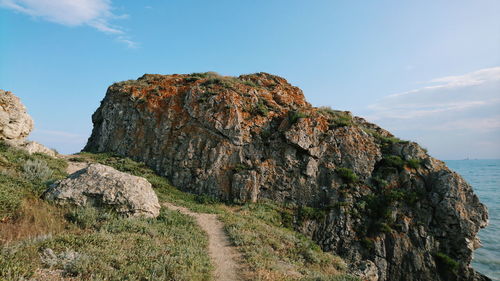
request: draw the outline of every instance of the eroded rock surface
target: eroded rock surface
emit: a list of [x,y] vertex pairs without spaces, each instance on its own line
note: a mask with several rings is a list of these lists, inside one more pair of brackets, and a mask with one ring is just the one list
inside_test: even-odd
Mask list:
[[33,121],[26,111],[25,106],[21,103],[20,99],[10,92],[6,91],[0,90],[0,140],[14,141],[21,141],[25,139],[33,129]]
[[157,197],[151,185],[146,179],[120,172],[111,167],[99,164],[91,164],[86,168],[74,173],[65,179],[55,183],[45,192],[44,198],[48,200],[53,200],[59,203],[64,204],[68,203],[79,206],[90,206],[110,208],[122,214],[129,216],[156,217],[159,215],[160,207]]
[[30,115],[27,113],[26,108],[21,102],[19,98],[15,96],[12,92],[0,90],[0,139],[12,146],[25,150],[29,153],[43,153],[53,157],[57,155],[57,152],[52,149],[50,149],[39,143],[26,140],[26,137],[30,134],[34,127],[34,123]]
[[172,181],[177,187],[194,193],[211,195],[225,200],[242,201],[270,200],[286,204],[294,214],[294,227],[315,240],[325,250],[339,254],[353,266],[353,270],[371,280],[488,280],[469,266],[473,249],[479,245],[476,235],[479,229],[487,225],[487,212],[467,183],[458,175],[447,168],[444,163],[431,157],[415,143],[400,140],[381,128],[347,112],[314,108],[305,101],[302,91],[282,78],[264,73],[245,75],[235,78],[206,73],[189,75],[145,75],[137,80],[116,83],[109,87],[105,98],[93,116],[94,129],[85,150],[95,152],[110,152],[142,161]]

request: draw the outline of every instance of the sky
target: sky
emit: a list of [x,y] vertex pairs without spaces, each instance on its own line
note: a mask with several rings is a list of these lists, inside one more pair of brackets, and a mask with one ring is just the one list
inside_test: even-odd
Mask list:
[[294,0],[213,1],[199,0],[0,0],[0,89],[11,91],[21,98],[35,122],[35,129],[29,138],[64,153],[78,152],[85,144],[92,129],[91,116],[113,82],[137,78],[146,73],[170,74],[215,71],[224,75],[237,75],[264,71],[281,76],[302,89],[308,101],[315,106],[330,106],[336,109],[348,110],[389,130],[400,138],[418,142],[438,159],[500,158],[500,16],[500,0],[429,0],[411,1],[389,0],[372,1]]

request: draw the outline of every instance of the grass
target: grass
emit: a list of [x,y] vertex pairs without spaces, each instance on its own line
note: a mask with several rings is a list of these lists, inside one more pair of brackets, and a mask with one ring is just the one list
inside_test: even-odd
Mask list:
[[[67,165],[65,161],[40,154],[31,155],[0,142],[0,246],[0,280],[22,280],[36,277],[39,269],[47,270],[55,275],[49,278],[58,279],[61,273],[66,277],[74,277],[79,280],[211,280],[212,266],[208,257],[206,235],[191,217],[162,209],[160,216],[155,219],[125,219],[113,213],[87,208],[58,207],[39,199],[40,195],[50,183],[66,176],[65,169]],[[158,188],[169,186],[165,179],[158,176],[149,169],[128,159],[122,160],[115,158],[114,164],[124,170],[133,171],[142,175],[147,174],[151,182],[155,183]],[[48,249],[53,252],[53,257],[44,256]]]
[[358,280],[344,274],[346,267],[345,263],[338,257],[324,252],[313,242],[308,238],[290,229],[283,227],[282,215],[277,207],[267,203],[248,204],[235,208],[230,212],[224,212],[220,217],[224,223],[227,232],[233,242],[239,249],[249,267],[248,274],[251,280]]
[[237,164],[233,167],[233,171],[237,173],[248,170],[250,170],[253,168],[247,165],[242,163],[239,163]]
[[52,177],[53,171],[50,169],[45,161],[38,159],[33,159],[35,160],[28,159],[23,166],[24,177],[29,180],[32,181],[37,181],[44,182],[48,180]]
[[298,122],[300,118],[308,118],[309,116],[309,115],[305,113],[300,111],[297,111],[293,110],[295,111],[290,111],[288,114],[288,119],[290,123],[290,124],[294,124]]
[[352,116],[349,112],[345,111],[333,110],[332,108],[328,107],[320,107],[319,109],[318,107],[318,112],[323,114],[327,116],[329,118],[330,122],[330,127],[331,129],[339,127],[352,126],[353,124],[353,120]]
[[438,266],[446,270],[446,271],[450,271],[453,273],[457,273],[457,271],[459,267],[459,263],[455,260],[444,253],[443,252],[439,252],[434,255]]
[[[46,237],[42,239],[33,239],[4,247],[0,253],[0,278],[15,280],[32,277],[37,268],[47,268],[51,270],[62,270],[63,276],[76,277],[82,280],[211,280],[212,266],[206,252],[208,241],[206,235],[191,217],[172,211],[162,209],[160,216],[155,219],[125,219],[111,213],[100,213],[96,210],[84,209],[76,211],[79,215],[75,218],[81,231]],[[49,248],[56,255],[48,261],[49,257],[42,256]],[[62,257],[72,252],[73,258],[69,260]]]
[[151,182],[161,201],[167,201],[177,205],[186,207],[196,212],[211,213],[216,213],[225,225],[226,231],[232,242],[236,245],[243,256],[244,262],[248,267],[245,271],[245,275],[250,280],[359,280],[351,276],[345,274],[346,265],[339,257],[322,251],[312,240],[291,229],[294,221],[293,210],[267,202],[261,203],[238,205],[225,205],[210,197],[201,196],[182,192],[171,186],[165,178],[159,176],[143,164],[124,158],[117,157],[107,154],[99,154],[83,153],[79,156],[88,161],[92,161],[112,166],[121,171],[144,177]]
[[265,104],[263,100],[259,100],[257,104],[254,107],[253,112],[257,113],[258,114],[263,116],[267,116],[268,115],[270,110],[269,109],[267,105]]
[[35,154],[31,155],[24,151],[13,148],[0,141],[0,221],[5,220],[10,220],[15,218],[19,218],[22,213],[23,198],[28,197],[37,197],[46,189],[47,185],[54,181],[62,178],[66,176],[65,170],[67,165],[65,161],[53,158],[44,154]]
[[336,168],[335,171],[344,182],[348,184],[354,183],[358,181],[358,177],[351,169],[343,167],[338,167],[340,168]]
[[327,210],[321,209],[305,206],[300,206],[298,210],[298,219],[301,221],[312,220],[316,220],[318,221],[324,219],[327,214]]
[[411,168],[413,169],[417,169],[420,168],[421,164],[421,159],[410,159],[406,161],[406,165]]
[[209,78],[218,78],[222,77],[221,75],[216,72],[210,71],[208,72],[198,73],[194,73],[190,74],[191,77],[202,78],[200,79]]
[[401,157],[394,155],[384,155],[382,161],[381,160],[381,165],[385,167],[390,167],[395,168],[399,170],[402,170],[405,164],[405,162]]

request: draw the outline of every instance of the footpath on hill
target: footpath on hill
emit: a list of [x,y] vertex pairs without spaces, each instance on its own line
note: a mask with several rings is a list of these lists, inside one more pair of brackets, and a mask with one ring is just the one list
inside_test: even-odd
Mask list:
[[207,233],[209,241],[209,254],[215,267],[214,280],[223,281],[232,281],[241,280],[238,277],[238,264],[236,261],[241,259],[238,253],[231,244],[228,237],[224,231],[224,227],[215,214],[198,213],[190,211],[190,210],[184,207],[177,206],[170,203],[164,202],[163,205],[169,209],[178,211],[184,214],[194,217],[202,229]]
[[[224,225],[217,219],[217,215],[213,214],[199,213],[193,212],[184,207],[177,206],[167,202],[163,202],[162,205],[171,210],[178,211],[182,213],[193,217],[201,228],[207,233],[209,244],[209,254],[215,269],[214,276],[214,280],[221,281],[236,281],[241,280],[238,275],[238,271],[239,267],[237,261],[241,259],[240,255],[232,245],[224,230]],[[68,161],[67,173],[71,174],[87,167],[90,164],[86,162],[78,162]],[[62,156],[62,158],[68,159],[70,156]],[[76,158],[73,155],[71,157]]]

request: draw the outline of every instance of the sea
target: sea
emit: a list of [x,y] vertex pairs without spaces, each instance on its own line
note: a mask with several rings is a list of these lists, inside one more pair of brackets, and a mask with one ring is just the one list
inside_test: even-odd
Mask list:
[[500,281],[500,158],[493,160],[451,160],[445,161],[449,168],[458,173],[470,183],[483,204],[487,206],[489,213],[489,225],[478,234],[483,246],[475,251],[472,263],[473,268],[489,277],[493,280]]

